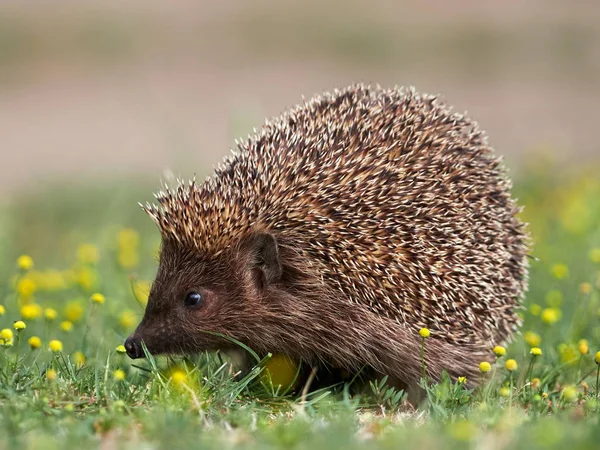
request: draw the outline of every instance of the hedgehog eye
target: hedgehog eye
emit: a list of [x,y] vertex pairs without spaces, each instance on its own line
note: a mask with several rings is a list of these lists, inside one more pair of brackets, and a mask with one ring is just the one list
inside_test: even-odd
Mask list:
[[186,295],[185,300],[185,305],[191,307],[200,305],[202,302],[202,296],[200,293],[196,292],[190,292]]

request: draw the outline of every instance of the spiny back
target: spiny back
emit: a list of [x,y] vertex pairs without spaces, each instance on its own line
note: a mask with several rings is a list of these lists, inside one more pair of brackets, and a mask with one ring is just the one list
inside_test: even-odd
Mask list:
[[202,185],[182,185],[157,195],[161,207],[146,206],[162,233],[194,248],[207,257],[216,257],[253,229],[267,230],[278,236],[293,236],[304,254],[314,260],[324,281],[335,287],[346,299],[416,329],[427,327],[451,343],[502,343],[519,322],[515,310],[527,284],[527,237],[524,226],[517,218],[518,209],[510,196],[510,184],[477,124],[447,107],[436,98],[401,89],[386,90],[359,85],[314,98],[267,123],[261,131],[239,145],[239,151],[225,160]]

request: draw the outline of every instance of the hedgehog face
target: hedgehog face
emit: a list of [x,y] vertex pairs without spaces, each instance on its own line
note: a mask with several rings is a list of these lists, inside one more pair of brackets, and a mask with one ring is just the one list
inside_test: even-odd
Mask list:
[[172,239],[164,238],[157,275],[152,287],[144,316],[134,334],[127,339],[125,346],[130,357],[139,358],[144,356],[142,341],[151,354],[188,354],[206,350],[225,349],[235,346],[230,338],[247,342],[251,324],[247,323],[265,287],[281,275],[276,241],[269,233],[254,233],[227,252],[217,257],[204,256],[196,250]]

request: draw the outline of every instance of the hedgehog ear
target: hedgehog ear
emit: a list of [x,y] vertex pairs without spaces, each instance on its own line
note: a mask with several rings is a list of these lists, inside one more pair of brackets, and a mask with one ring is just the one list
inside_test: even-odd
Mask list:
[[263,289],[267,286],[279,280],[282,274],[282,267],[280,259],[279,250],[276,238],[272,234],[265,232],[258,232],[253,234],[247,239],[245,247],[249,250],[250,256],[250,268],[252,271],[256,282],[259,288]]

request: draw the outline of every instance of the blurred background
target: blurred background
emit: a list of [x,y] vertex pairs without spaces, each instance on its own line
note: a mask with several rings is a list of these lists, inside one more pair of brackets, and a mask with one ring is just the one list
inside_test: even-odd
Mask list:
[[597,136],[600,77],[600,7],[597,0],[571,2],[552,0],[486,2],[466,0],[409,2],[393,0],[345,1],[261,1],[55,0],[51,2],[3,0],[0,4],[0,199],[43,186],[50,181],[123,182],[139,177],[156,183],[166,169],[185,176],[208,173],[233,144],[234,138],[243,137],[265,119],[314,94],[359,81],[384,85],[413,85],[422,92],[439,93],[459,111],[468,111],[488,132],[493,145],[515,172],[529,155],[549,154],[562,163],[582,162],[600,155]]

